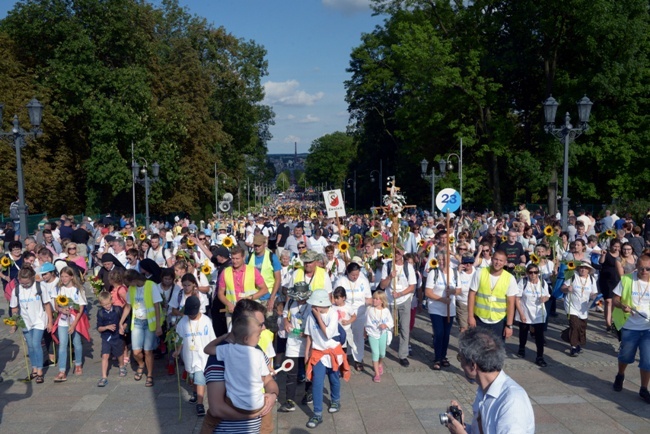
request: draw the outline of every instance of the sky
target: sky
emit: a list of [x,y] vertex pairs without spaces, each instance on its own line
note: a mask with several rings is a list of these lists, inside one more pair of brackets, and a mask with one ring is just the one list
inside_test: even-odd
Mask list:
[[[268,74],[262,80],[266,95],[264,103],[273,107],[275,114],[275,124],[270,130],[273,137],[268,144],[269,154],[293,153],[295,141],[299,153],[307,152],[312,142],[322,136],[337,131],[345,131],[349,119],[345,97],[344,81],[351,76],[346,72],[352,49],[360,45],[362,33],[369,33],[384,20],[380,17],[373,17],[369,6],[370,0],[179,0],[180,5],[186,7],[191,14],[202,16],[216,27],[223,27],[236,37],[253,41],[267,50]],[[18,2],[12,0],[0,0],[0,19]],[[152,3],[159,4],[160,0],[148,0]]]

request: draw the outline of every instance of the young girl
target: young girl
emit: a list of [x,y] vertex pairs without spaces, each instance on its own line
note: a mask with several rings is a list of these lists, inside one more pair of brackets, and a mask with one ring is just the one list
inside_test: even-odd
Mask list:
[[[82,333],[86,339],[90,341],[88,330],[89,324],[85,309],[87,304],[84,287],[70,267],[64,267],[59,274],[59,285],[57,288],[57,296],[63,295],[67,297],[70,301],[68,305],[63,307],[55,303],[58,315],[53,332],[58,331],[58,340],[59,348],[58,355],[59,373],[54,380],[56,382],[63,382],[67,380],[66,375],[66,367],[68,351],[68,339],[72,339],[74,350],[75,375],[82,375],[82,367],[83,349],[81,339]],[[79,305],[79,311],[74,310],[73,304]]]
[[[10,300],[11,316],[20,314],[25,323],[25,327],[22,331],[28,347],[32,368],[32,372],[26,380],[35,379],[36,383],[44,383],[43,372],[43,353],[41,345],[41,340],[45,329],[49,333],[52,328],[52,313],[49,294],[41,289],[39,284],[35,283],[35,273],[32,268],[26,266],[17,273],[18,282],[12,291]],[[17,326],[11,326],[11,333],[15,333]]]
[[[116,267],[108,273],[109,284],[112,289],[110,292],[111,293],[112,305],[116,306],[123,309],[126,304],[127,288],[124,284],[124,277],[125,269]],[[126,334],[119,337],[124,341],[124,347],[123,360],[125,365],[130,364],[129,347],[131,343],[130,334]]]
[[181,277],[181,288],[173,294],[169,304],[171,309],[172,323],[175,324],[183,315],[183,311],[187,298],[195,294],[199,299],[201,303],[201,313],[205,314],[208,303],[207,297],[204,293],[199,292],[197,279],[193,274],[187,273]]
[[[349,340],[352,339],[352,334],[350,331],[352,323],[354,323],[357,317],[355,308],[351,305],[346,303],[347,296],[345,288],[339,286],[333,290],[332,294],[334,301],[333,309],[337,312],[339,324],[343,327]],[[342,342],[342,348],[347,348],[347,342]]]
[[388,308],[388,300],[384,290],[377,290],[372,297],[372,307],[367,310],[365,330],[368,336],[369,345],[371,346],[374,374],[373,381],[378,383],[383,372],[383,368],[382,364],[386,354],[387,342],[390,333],[394,325],[393,318]]

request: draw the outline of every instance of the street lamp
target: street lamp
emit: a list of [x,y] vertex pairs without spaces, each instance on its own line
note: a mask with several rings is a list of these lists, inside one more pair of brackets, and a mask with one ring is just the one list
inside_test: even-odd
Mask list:
[[450,158],[455,156],[458,160],[459,164],[459,187],[461,199],[460,208],[461,213],[462,209],[463,185],[463,143],[461,138],[460,145],[460,155],[453,153],[449,154],[447,158],[447,167],[450,171],[453,170],[453,165]]
[[[381,173],[377,170],[375,169],[370,172],[370,179],[371,183],[374,183],[375,182],[375,178],[373,175],[375,172],[378,176],[379,181],[381,178]],[[381,182],[379,182],[379,196],[380,200],[379,202],[379,206],[381,206],[381,199],[382,189]],[[373,203],[374,205],[374,200]]]
[[569,200],[568,195],[568,174],[569,152],[569,146],[576,138],[589,129],[588,125],[591,109],[593,104],[586,95],[577,102],[580,125],[576,129],[571,125],[568,111],[565,116],[565,124],[559,127],[555,127],[554,122],[559,103],[551,96],[543,103],[545,119],[545,132],[552,135],[562,142],[564,142],[564,157],[563,180],[562,207],[561,223],[563,232],[567,230],[568,207]]
[[[145,192],[146,228],[148,229],[150,225],[149,202],[149,196],[151,184],[159,181],[159,176],[160,166],[156,161],[152,165],[152,172],[153,178],[149,178],[147,160],[141,157],[140,159],[145,163],[142,167],[135,161],[132,164],[133,181],[145,186]],[[139,178],[141,173],[145,178]]]
[[250,184],[249,177],[247,177],[245,182],[244,187],[247,191],[247,212],[250,208]]
[[425,158],[420,162],[421,168],[421,177],[431,183],[431,212],[433,216],[435,212],[435,183],[436,179],[441,179],[446,171],[447,160],[443,159],[439,160],[440,175],[435,175],[435,168],[436,167],[432,166],[430,174],[427,174],[427,170],[429,162]]
[[[21,150],[26,144],[26,139],[32,139],[40,137],[43,131],[40,128],[44,106],[37,100],[34,97],[27,105],[30,122],[32,129],[28,132],[21,127],[17,115],[14,114],[12,131],[4,132],[2,129],[2,117],[4,108],[4,104],[0,103],[0,138],[5,139],[13,146],[16,151],[16,164],[17,176],[18,198],[18,204],[19,226],[16,230],[20,235],[20,239],[24,242],[28,234],[27,221],[27,212],[25,200],[24,177],[22,167],[22,159]],[[8,140],[13,137],[13,141]]]
[[222,183],[225,184],[227,176],[227,174],[223,172],[217,172],[216,162],[215,164],[215,211],[217,214],[217,218],[220,219],[220,209],[218,205],[218,183],[219,175],[223,175],[223,178]]
[[353,191],[354,199],[353,205],[354,203],[354,209],[356,212],[357,206],[357,197],[356,195],[357,191],[356,170],[354,170],[353,173],[353,178],[349,179],[346,180],[347,189],[348,188],[352,187]]

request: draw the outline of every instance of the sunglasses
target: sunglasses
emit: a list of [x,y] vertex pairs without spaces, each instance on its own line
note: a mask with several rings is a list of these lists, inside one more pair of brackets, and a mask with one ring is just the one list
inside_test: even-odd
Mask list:
[[264,245],[262,244],[254,244],[254,247],[261,247]]
[[202,238],[198,238],[199,241],[204,241],[207,239],[204,237]]
[[535,275],[540,274],[540,272],[538,271],[529,271],[528,274]]
[[467,248],[458,248],[457,251],[467,251]]
[[69,247],[67,248],[68,252],[70,250],[75,250],[78,248],[74,247]]
[[642,271],[646,272],[650,271],[650,267],[638,267],[637,269],[638,271]]

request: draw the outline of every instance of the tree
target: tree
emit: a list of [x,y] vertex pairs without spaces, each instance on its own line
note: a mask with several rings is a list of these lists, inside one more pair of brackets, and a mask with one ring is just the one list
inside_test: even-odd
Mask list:
[[321,137],[313,141],[309,150],[305,165],[305,175],[308,183],[314,185],[322,183],[329,184],[336,186],[342,186],[346,178],[347,170],[350,164],[356,156],[356,149],[352,137],[342,132],[335,132]]

